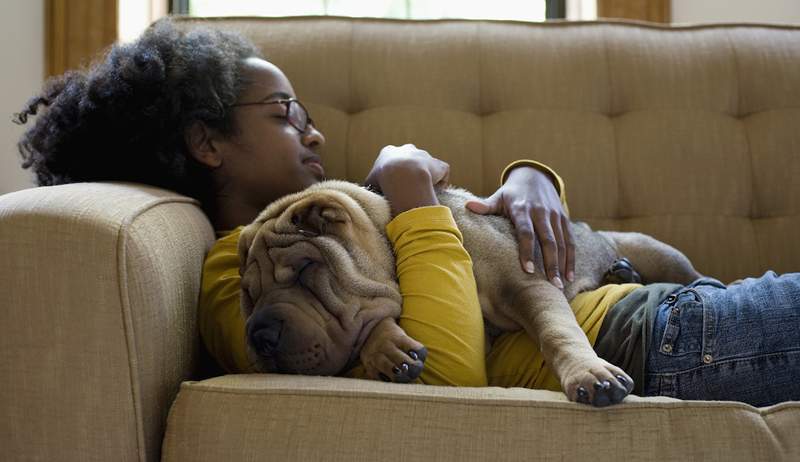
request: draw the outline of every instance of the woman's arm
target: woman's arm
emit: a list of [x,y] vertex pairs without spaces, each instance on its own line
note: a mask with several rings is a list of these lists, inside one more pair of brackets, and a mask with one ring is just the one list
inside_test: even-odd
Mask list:
[[[449,165],[410,145],[400,147],[389,146],[382,151],[367,179],[367,183],[381,190],[391,205],[394,218],[386,227],[387,234],[394,246],[398,277],[403,300],[403,307],[398,330],[394,324],[385,323],[383,328],[389,330],[398,338],[406,334],[427,348],[428,354],[420,379],[421,383],[468,386],[486,386],[486,376],[483,323],[470,257],[463,246],[463,239],[448,208],[438,205],[433,185],[446,183],[449,173]],[[367,376],[378,378],[379,373],[392,378],[391,367],[400,365],[387,364],[382,368],[364,364]],[[390,351],[393,345],[384,345]]]
[[206,349],[221,367],[228,373],[241,373],[254,372],[248,357],[245,332],[245,322],[242,316],[240,306],[241,279],[239,271],[238,241],[242,226],[217,240],[211,248],[204,261],[198,311],[198,327]]

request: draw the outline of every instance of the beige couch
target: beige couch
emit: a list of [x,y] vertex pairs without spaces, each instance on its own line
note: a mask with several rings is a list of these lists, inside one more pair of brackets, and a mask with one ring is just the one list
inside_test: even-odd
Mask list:
[[[480,389],[401,385],[345,379],[270,375],[223,376],[205,380],[195,314],[202,259],[213,240],[212,229],[195,202],[170,192],[133,184],[78,184],[27,190],[0,197],[0,383],[0,460],[283,460],[466,459],[733,460],[800,460],[800,402],[759,409],[736,403],[629,397],[623,405],[601,410],[567,402],[561,393],[521,389]],[[646,231],[685,250],[701,271],[726,281],[772,269],[782,272],[800,269],[800,42],[800,28],[749,26],[662,28],[616,23],[539,24],[454,21],[415,22],[332,18],[224,19],[213,24],[248,33],[288,75],[328,139],[323,154],[330,175],[360,181],[382,145],[411,142],[452,163],[452,181],[486,195],[496,188],[501,167],[515,158],[536,158],[554,167],[565,178],[573,216],[600,228]]]

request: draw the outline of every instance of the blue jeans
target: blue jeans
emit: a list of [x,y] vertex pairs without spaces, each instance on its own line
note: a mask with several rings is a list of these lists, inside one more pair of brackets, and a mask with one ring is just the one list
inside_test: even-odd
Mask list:
[[701,279],[673,293],[658,307],[646,362],[644,395],[659,395],[691,400],[729,400],[745,402],[755,406],[765,406],[784,401],[800,400],[800,273],[777,275],[771,271],[758,278],[751,278],[727,287],[715,280],[708,278]]

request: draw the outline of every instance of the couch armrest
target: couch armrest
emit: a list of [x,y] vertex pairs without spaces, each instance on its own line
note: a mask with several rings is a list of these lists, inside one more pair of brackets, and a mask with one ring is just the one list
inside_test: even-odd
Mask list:
[[0,284],[0,416],[0,444],[6,457],[15,460],[157,460],[167,413],[181,381],[189,378],[196,366],[199,343],[196,326],[196,309],[203,258],[214,239],[213,230],[195,201],[165,190],[126,183],[81,183],[25,190],[0,197]]

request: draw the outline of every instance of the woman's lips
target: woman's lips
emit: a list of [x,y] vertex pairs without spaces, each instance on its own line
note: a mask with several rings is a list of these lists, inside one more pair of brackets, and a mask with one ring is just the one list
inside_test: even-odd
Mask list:
[[324,169],[321,163],[314,159],[310,159],[304,162],[304,163],[315,175],[318,179],[322,179],[325,174]]

